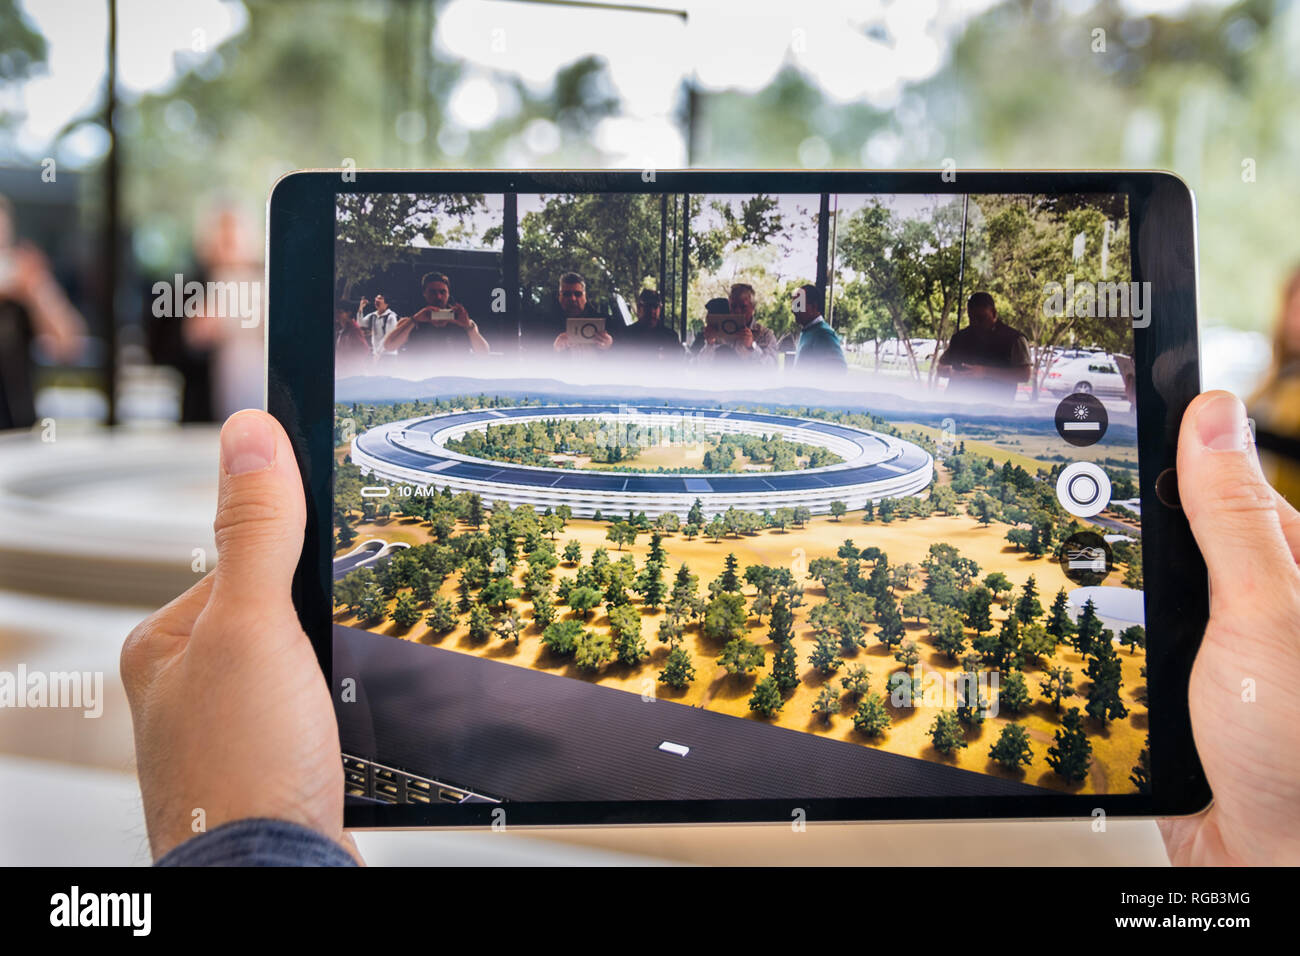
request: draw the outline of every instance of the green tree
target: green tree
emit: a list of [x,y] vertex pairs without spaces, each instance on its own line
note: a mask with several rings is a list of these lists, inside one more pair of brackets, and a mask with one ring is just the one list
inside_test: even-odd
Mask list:
[[765,660],[765,654],[761,647],[743,638],[737,637],[728,641],[718,659],[718,663],[732,676],[744,675],[762,666]]
[[1019,622],[1027,625],[1032,623],[1043,614],[1043,608],[1038,599],[1038,594],[1034,576],[1030,575],[1023,588],[1021,596],[1016,602],[1014,610]]
[[1023,672],[1016,671],[1008,675],[1000,681],[998,692],[999,708],[1009,713],[1018,714],[1023,713],[1028,710],[1032,702]]
[[1097,615],[1094,602],[1089,598],[1085,603],[1078,619],[1076,632],[1072,643],[1076,650],[1083,656],[1091,655],[1095,645],[1102,636],[1103,624]]
[[982,634],[992,628],[991,612],[992,594],[987,587],[975,586],[967,590],[965,602],[965,623],[978,633]]
[[737,593],[722,592],[709,601],[704,614],[703,629],[705,636],[714,641],[723,642],[742,637],[747,632],[747,611],[744,596]]
[[818,638],[809,659],[810,663],[824,676],[831,676],[844,662],[838,655],[838,644],[834,639],[828,636]]
[[472,641],[479,642],[485,641],[491,636],[493,620],[489,610],[484,604],[475,604],[470,608],[468,623],[468,635]]
[[446,634],[455,628],[457,620],[451,601],[444,597],[436,597],[433,602],[429,613],[426,618],[426,623],[435,634]]
[[614,657],[614,649],[610,634],[584,630],[577,639],[574,651],[574,662],[580,669],[590,671],[597,670]]
[[676,647],[671,650],[666,660],[664,669],[660,672],[658,680],[678,690],[685,688],[694,680],[696,673],[689,653],[683,647]]
[[1121,698],[1122,674],[1121,662],[1109,639],[1095,642],[1092,657],[1085,665],[1085,674],[1091,682],[1087,695],[1086,712],[1097,721],[1104,723],[1127,716],[1128,711]]
[[1063,587],[1058,592],[1050,609],[1046,625],[1047,632],[1053,639],[1056,644],[1070,641],[1075,631],[1074,621],[1069,613],[1068,599]]
[[774,677],[770,675],[758,681],[749,702],[749,709],[766,718],[770,718],[782,709],[784,702],[780,690]]
[[962,616],[958,611],[946,607],[940,614],[936,622],[931,624],[931,632],[936,649],[945,654],[955,663],[966,647]]
[[1022,765],[1029,766],[1032,762],[1032,752],[1027,731],[1018,724],[1011,723],[1004,726],[998,739],[990,748],[989,756],[1005,769],[1011,771],[1017,771]]
[[797,654],[791,640],[776,641],[773,660],[772,675],[782,693],[788,693],[796,688],[799,682],[797,658]]
[[941,711],[936,717],[929,730],[930,735],[933,745],[938,752],[948,756],[958,749],[963,749],[967,747],[967,742],[964,737],[963,730],[956,713],[952,711]]
[[650,655],[641,634],[641,612],[631,604],[609,608],[610,630],[614,640],[614,648],[618,660],[625,665],[634,665]]
[[853,718],[854,725],[856,730],[871,738],[878,738],[886,731],[892,722],[892,718],[881,695],[868,695],[862,699]]
[[835,500],[830,503],[830,512],[836,522],[847,512],[847,506],[843,501]]
[[1132,625],[1122,630],[1120,635],[1119,642],[1122,646],[1128,647],[1131,656],[1136,648],[1141,648],[1145,649],[1145,633],[1144,628],[1140,625]]
[[831,717],[841,712],[841,703],[838,694],[827,684],[821,688],[812,706],[812,714],[825,724],[829,724]]
[[417,603],[413,595],[409,593],[402,593],[397,599],[391,613],[391,619],[401,630],[408,630],[420,620],[421,614]]
[[863,664],[855,664],[850,666],[845,676],[841,678],[842,690],[856,700],[867,694],[869,689],[870,672]]
[[1040,682],[1040,689],[1044,698],[1051,702],[1056,712],[1060,713],[1063,700],[1075,695],[1073,684],[1073,672],[1070,668],[1056,667],[1047,672]]
[[578,612],[584,620],[589,619],[591,611],[600,603],[602,596],[599,591],[591,587],[575,587],[569,593],[567,603],[573,610]]
[[1069,783],[1077,783],[1086,779],[1091,763],[1092,747],[1083,728],[1083,719],[1077,707],[1071,707],[1062,719],[1062,727],[1055,732],[1055,744],[1048,748],[1046,762],[1053,772]]
[[565,562],[572,566],[578,565],[582,559],[582,549],[580,543],[576,541],[569,541],[565,546],[562,555]]

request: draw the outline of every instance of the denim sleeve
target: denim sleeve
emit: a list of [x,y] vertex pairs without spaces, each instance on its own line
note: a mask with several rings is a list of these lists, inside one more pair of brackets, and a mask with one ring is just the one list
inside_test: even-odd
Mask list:
[[168,867],[255,866],[357,866],[356,861],[342,846],[322,834],[301,825],[275,819],[253,818],[229,822],[186,841],[173,849],[155,862],[155,866]]

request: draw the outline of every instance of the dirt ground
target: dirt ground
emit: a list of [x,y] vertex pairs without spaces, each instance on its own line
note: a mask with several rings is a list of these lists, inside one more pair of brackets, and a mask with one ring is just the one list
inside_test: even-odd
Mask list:
[[[1147,734],[1147,710],[1135,697],[1146,682],[1139,676],[1145,654],[1116,647],[1123,665],[1122,696],[1130,714],[1102,729],[1089,719],[1084,722],[1094,751],[1090,775],[1084,783],[1069,787],[1049,770],[1045,758],[1060,722],[1050,705],[1040,700],[1039,681],[1046,667],[1058,665],[1072,668],[1077,696],[1063,705],[1084,707],[1088,685],[1080,656],[1064,645],[1046,666],[1026,665],[1025,676],[1034,705],[1016,718],[1029,732],[1034,762],[1022,772],[1011,774],[989,759],[988,750],[1012,715],[1004,712],[967,731],[967,747],[947,757],[934,750],[928,732],[939,706],[890,707],[892,724],[883,736],[873,741],[853,729],[851,699],[842,698],[843,711],[825,723],[811,714],[813,702],[825,680],[807,662],[814,645],[807,613],[826,597],[819,583],[805,575],[809,562],[820,556],[832,556],[846,538],[860,548],[875,546],[886,552],[891,566],[922,562],[932,542],[947,542],[980,565],[980,578],[993,571],[1004,572],[1018,590],[1034,574],[1041,602],[1046,610],[1059,588],[1074,589],[1056,562],[1015,552],[1003,539],[1008,526],[996,523],[984,527],[968,516],[940,516],[902,521],[863,523],[861,512],[851,512],[838,521],[825,515],[814,518],[806,527],[733,538],[687,540],[679,533],[665,537],[667,583],[683,560],[699,578],[700,592],[722,572],[726,554],[735,553],[742,571],[748,563],[790,567],[805,584],[805,604],[796,610],[795,642],[802,680],[770,722],[781,726],[1061,790],[1085,793],[1134,792],[1129,776]],[[722,648],[690,628],[682,645],[691,653],[697,678],[679,693],[656,681],[669,649],[656,638],[663,611],[643,614],[642,633],[651,656],[637,667],[611,662],[594,674],[578,670],[569,659],[553,657],[541,644],[539,631],[529,624],[517,644],[493,638],[479,645],[469,640],[465,621],[447,635],[433,635],[423,622],[403,633],[391,621],[372,629],[376,632],[588,681],[630,692],[701,706],[747,719],[766,720],[751,713],[747,702],[757,681],[771,671],[773,644],[767,640],[767,619],[759,626],[751,614],[749,639],[765,648],[765,666],[747,677],[731,677],[715,662]],[[888,675],[902,667],[875,637],[875,627],[868,628],[869,647],[846,659],[846,664],[864,664],[870,672],[870,693],[884,692]],[[359,524],[357,544],[372,537],[414,544],[429,540],[427,527],[410,518]],[[574,519],[556,538],[557,552],[571,539],[580,542],[586,562],[596,547],[606,547],[613,560],[621,555],[605,538],[606,524]],[[949,679],[961,670],[932,648],[926,625],[907,620],[907,639],[916,639],[921,650],[921,676],[933,671]],[[646,559],[650,535],[644,534],[626,548],[641,566]],[[603,629],[609,622],[602,607],[593,612],[586,625]],[[526,621],[531,621],[531,603],[521,598],[511,602]],[[443,584],[443,594],[455,600],[455,575]],[[1009,612],[993,605],[995,630]],[[573,576],[577,569],[561,563],[555,576]],[[335,616],[340,623],[357,625],[346,613]],[[922,587],[919,570],[909,590]],[[517,583],[526,565],[521,561],[516,576]],[[839,674],[829,679],[840,689]]]

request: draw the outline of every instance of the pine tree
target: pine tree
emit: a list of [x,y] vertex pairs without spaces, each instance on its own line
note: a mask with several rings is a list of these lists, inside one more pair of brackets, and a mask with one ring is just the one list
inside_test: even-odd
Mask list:
[[1130,779],[1137,788],[1140,793],[1146,794],[1150,793],[1150,772],[1149,737],[1145,741],[1146,745],[1140,750],[1137,763],[1132,769]]
[[1083,719],[1077,707],[1071,707],[1062,719],[1062,727],[1055,732],[1055,745],[1048,748],[1046,761],[1051,770],[1067,782],[1076,783],[1083,781],[1087,776],[1091,763],[1092,747],[1083,728]]
[[871,499],[867,499],[864,509],[863,518],[863,522],[868,523],[873,522],[875,518],[875,512],[874,505]]
[[963,672],[956,680],[958,700],[956,710],[957,719],[965,726],[981,726],[989,703],[980,690],[977,674],[973,672]]
[[783,694],[788,693],[798,687],[799,679],[797,671],[797,655],[792,640],[777,641],[773,662],[772,674],[779,688]]
[[1050,610],[1046,625],[1047,632],[1057,644],[1069,641],[1074,633],[1075,629],[1073,620],[1069,613],[1068,599],[1065,591],[1062,587],[1056,595]]
[[770,717],[782,709],[784,701],[774,677],[770,675],[761,679],[757,684],[749,701],[749,709],[765,717]]
[[738,570],[738,561],[734,553],[729,553],[726,557],[724,563],[724,572],[719,578],[721,590],[728,592],[740,592],[741,586]]
[[1015,606],[1015,614],[1021,624],[1030,624],[1043,614],[1043,609],[1038,599],[1035,578],[1031,574],[1024,585],[1022,594]]
[[1104,723],[1127,716],[1128,711],[1121,698],[1122,668],[1120,660],[1109,639],[1102,639],[1094,643],[1092,657],[1085,666],[1085,675],[1092,681],[1087,696],[1086,712],[1096,720]]

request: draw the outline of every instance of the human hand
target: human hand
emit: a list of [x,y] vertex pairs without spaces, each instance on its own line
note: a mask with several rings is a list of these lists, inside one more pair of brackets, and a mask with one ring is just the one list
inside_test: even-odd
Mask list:
[[362,297],[359,304],[359,309],[363,312],[368,309],[370,304],[370,300],[366,297]]
[[309,827],[340,843],[361,862],[350,836],[342,831],[344,785],[337,723],[327,685],[310,642],[300,626],[291,597],[291,582],[302,546],[305,512],[302,486],[289,441],[279,423],[262,411],[247,410],[230,417],[221,433],[220,487],[214,528],[220,561],[200,582],[134,628],[122,648],[121,671],[133,717],[138,772],[150,845],[156,859],[194,835],[195,810],[203,810],[205,830],[246,817],[276,818]]
[[594,337],[597,348],[604,350],[609,349],[613,343],[613,337],[607,332],[602,331]]
[[566,331],[558,335],[554,341],[553,346],[554,350],[559,351],[566,351],[570,346],[570,340]]
[[[1266,483],[1239,399],[1227,392],[1211,392],[1196,397],[1182,420],[1176,466],[1181,504],[1208,567],[1210,582],[1210,618],[1191,673],[1189,692],[1190,714],[1195,745],[1213,793],[1213,806],[1195,817],[1161,820],[1160,826],[1171,862],[1182,865],[1300,864],[1300,766],[1294,757],[1300,750],[1300,601],[1300,514]],[[1254,698],[1246,699],[1242,684],[1253,680]]]
[[452,322],[465,329],[469,329],[473,323],[463,305],[456,303],[450,307],[452,314]]
[[745,326],[738,334],[735,342],[735,346],[738,350],[745,351],[752,351],[754,344],[754,335],[751,327]]

